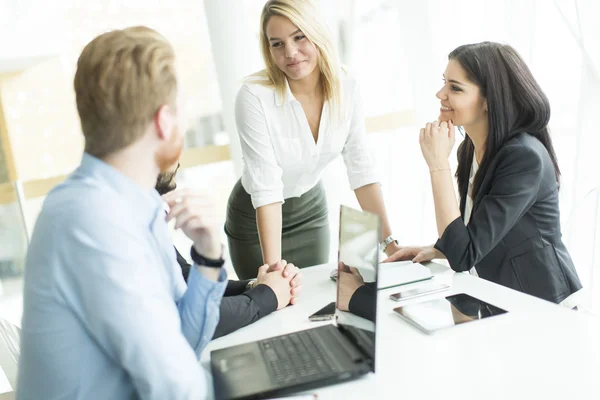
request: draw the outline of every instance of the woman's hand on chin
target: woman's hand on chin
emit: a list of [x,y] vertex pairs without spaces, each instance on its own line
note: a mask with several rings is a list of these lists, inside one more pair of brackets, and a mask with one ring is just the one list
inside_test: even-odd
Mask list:
[[425,127],[420,129],[419,141],[423,156],[431,172],[449,169],[449,164],[448,159],[455,142],[455,130],[452,121],[434,121],[426,124]]

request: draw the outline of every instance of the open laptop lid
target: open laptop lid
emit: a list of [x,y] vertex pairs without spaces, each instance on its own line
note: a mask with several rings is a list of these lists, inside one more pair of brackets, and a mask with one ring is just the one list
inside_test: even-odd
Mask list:
[[[381,240],[381,226],[379,217],[374,214],[353,209],[342,205],[340,211],[338,265],[336,316],[338,326],[343,333],[363,351],[372,361],[372,369],[374,372],[375,362],[376,317],[377,301],[377,274],[379,254],[379,244]],[[339,305],[348,301],[340,301],[342,297],[347,297],[351,292],[350,311],[343,311],[339,309]]]

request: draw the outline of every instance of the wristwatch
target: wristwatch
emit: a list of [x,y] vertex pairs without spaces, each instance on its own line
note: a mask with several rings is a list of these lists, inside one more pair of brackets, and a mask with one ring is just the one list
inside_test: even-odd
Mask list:
[[398,244],[397,240],[394,239],[392,235],[389,235],[389,236],[385,238],[381,244],[383,252],[384,252],[391,243],[394,242],[397,244]]
[[250,280],[249,280],[246,286],[245,291],[248,291],[254,288],[256,285],[257,280],[256,279],[252,279]]
[[204,266],[214,268],[220,268],[224,266],[225,261],[222,256],[218,259],[210,259],[205,257],[200,254],[195,250],[194,245],[191,248],[191,257],[194,262],[195,263],[200,266]]

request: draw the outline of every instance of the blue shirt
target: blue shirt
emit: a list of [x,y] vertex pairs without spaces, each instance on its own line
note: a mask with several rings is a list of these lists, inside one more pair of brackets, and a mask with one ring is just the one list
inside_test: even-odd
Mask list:
[[144,190],[127,177],[99,159],[84,153],[81,165],[67,180],[48,195],[36,223],[26,261],[24,284],[24,301],[17,399],[182,399],[198,399],[206,396],[206,377],[198,361],[201,352],[212,336],[217,323],[219,306],[226,284],[223,270],[218,283],[205,278],[195,266],[190,273],[187,287],[182,277],[165,220],[163,202],[155,190]]

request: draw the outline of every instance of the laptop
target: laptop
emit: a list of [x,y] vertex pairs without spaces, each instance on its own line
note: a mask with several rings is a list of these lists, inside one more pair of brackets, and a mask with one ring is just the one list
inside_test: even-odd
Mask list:
[[[361,291],[361,301],[360,313],[355,314],[337,309],[334,323],[237,346],[211,351],[211,366],[216,399],[258,399],[286,395],[355,379],[370,372],[375,372],[376,297],[378,258],[378,246],[381,240],[381,225],[378,216],[341,205],[340,214],[338,265],[340,275],[349,274],[375,277],[374,281],[364,280],[364,287]],[[338,297],[341,283],[345,278],[336,282]]]

